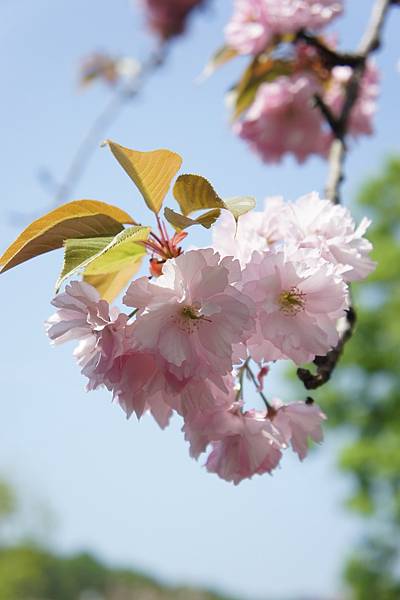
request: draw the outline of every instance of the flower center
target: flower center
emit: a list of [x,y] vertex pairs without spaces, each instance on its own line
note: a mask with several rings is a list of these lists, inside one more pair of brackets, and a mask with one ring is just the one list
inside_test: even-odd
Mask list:
[[210,321],[201,314],[201,307],[197,303],[190,305],[184,305],[180,310],[178,314],[175,318],[175,322],[178,326],[182,330],[189,334],[191,334],[198,329],[201,322],[204,321]]
[[279,296],[278,301],[280,306],[280,310],[286,315],[293,316],[304,309],[305,301],[305,294],[296,287],[292,287],[292,288],[286,291],[281,292]]

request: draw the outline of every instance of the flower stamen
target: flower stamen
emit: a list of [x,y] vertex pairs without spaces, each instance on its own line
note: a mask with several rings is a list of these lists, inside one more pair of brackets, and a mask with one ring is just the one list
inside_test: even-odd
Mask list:
[[211,322],[212,321],[201,314],[201,307],[194,304],[192,305],[184,305],[181,309],[179,313],[174,318],[177,325],[184,331],[189,334],[193,333],[193,332],[198,330],[200,323],[203,321]]
[[286,315],[293,316],[300,312],[304,310],[306,294],[300,290],[296,287],[293,287],[288,290],[282,292],[279,296],[278,301],[280,306],[280,310]]

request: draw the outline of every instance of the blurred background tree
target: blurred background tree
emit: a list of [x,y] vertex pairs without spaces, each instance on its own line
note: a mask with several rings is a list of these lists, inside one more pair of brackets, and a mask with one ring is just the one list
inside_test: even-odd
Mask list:
[[[188,588],[169,588],[153,578],[132,570],[107,566],[90,553],[84,552],[68,556],[63,556],[51,550],[41,541],[31,539],[31,534],[27,540],[22,533],[22,539],[15,535],[11,537],[0,535],[0,600],[219,600],[225,600],[222,596],[206,591]],[[22,519],[17,495],[9,484],[0,480],[0,532]]]
[[354,284],[353,291],[358,318],[356,333],[346,347],[343,358],[330,385],[314,395],[329,416],[327,423],[331,427],[343,429],[350,437],[339,458],[339,467],[353,479],[353,493],[346,503],[349,509],[370,520],[368,533],[345,565],[344,578],[349,590],[349,597],[355,600],[394,600],[400,598],[400,362],[400,283],[399,276],[400,254],[400,157],[386,160],[382,174],[365,182],[357,199],[358,210],[369,215],[374,222],[368,235],[374,245],[374,257],[378,264],[377,270],[360,286]]

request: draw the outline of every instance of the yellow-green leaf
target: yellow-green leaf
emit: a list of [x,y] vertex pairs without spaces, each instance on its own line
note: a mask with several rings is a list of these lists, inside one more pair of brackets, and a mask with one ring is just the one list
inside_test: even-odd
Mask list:
[[92,257],[87,264],[85,270],[85,275],[96,275],[110,273],[122,269],[128,264],[145,254],[146,250],[143,243],[147,240],[150,231],[150,227],[144,227],[138,226],[126,229],[115,237],[110,243],[95,256]]
[[105,248],[96,256],[86,263],[84,271],[84,280],[96,287],[102,297],[109,302],[113,301],[126,286],[140,268],[142,260],[146,253],[143,242],[147,240],[150,230],[148,227],[132,227],[123,232],[111,241],[109,245]]
[[245,71],[241,79],[237,85],[234,94],[235,100],[234,107],[234,111],[232,119],[235,120],[250,107],[254,100],[261,84],[272,81],[282,75],[290,75],[293,71],[293,62],[272,58],[267,54],[260,54],[254,58]]
[[195,211],[209,209],[219,209],[224,208],[224,204],[222,200],[218,195],[209,181],[202,176],[190,174],[186,174],[178,177],[173,189],[173,193],[181,209],[183,215],[187,216]]
[[205,67],[201,76],[202,80],[212,75],[217,69],[225,64],[234,58],[238,55],[238,51],[231,47],[224,45],[214,53],[210,60]]
[[[168,208],[165,209],[165,217],[175,229],[180,230],[185,229],[193,225],[198,224],[202,225],[209,229],[218,218],[222,209],[228,210],[234,217],[236,221],[242,215],[254,208],[256,203],[254,198],[248,197],[235,197],[224,200],[218,195],[209,181],[203,177],[198,175],[181,175],[176,182],[173,191],[174,195],[177,200],[183,214],[180,214]],[[191,213],[207,209],[211,209],[194,219],[188,217]]]
[[256,204],[255,198],[247,196],[239,196],[226,199],[223,200],[227,210],[231,212],[237,222],[239,217],[245,214],[251,210],[255,208]]
[[168,222],[178,231],[183,230],[193,225],[201,225],[208,229],[218,218],[220,214],[220,209],[213,209],[201,215],[195,219],[190,218],[180,214],[170,208],[166,207],[164,213],[164,215]]
[[125,289],[140,267],[143,255],[130,263],[120,270],[103,274],[93,275],[88,275],[84,274],[84,280],[95,287],[98,291],[101,297],[110,303],[114,301],[121,291]]
[[170,208],[166,207],[164,210],[164,215],[167,221],[178,231],[183,230],[191,226],[196,224],[196,221],[178,213]]
[[98,255],[103,250],[113,241],[114,237],[101,237],[97,238],[69,239],[64,242],[64,262],[62,271],[56,285],[56,290],[58,290],[65,279],[69,278],[78,271],[83,269],[86,264],[94,257]]
[[78,238],[114,236],[123,229],[123,223],[132,224],[136,223],[131,216],[117,207],[102,202],[91,200],[80,200],[65,204],[51,211],[28,226],[9,247],[0,258],[1,273],[36,256],[62,247],[66,239]]
[[147,152],[142,152],[129,149],[109,140],[107,142],[113,154],[140,191],[147,205],[153,212],[158,213],[172,181],[182,164],[182,158],[177,154],[168,150],[163,149]]

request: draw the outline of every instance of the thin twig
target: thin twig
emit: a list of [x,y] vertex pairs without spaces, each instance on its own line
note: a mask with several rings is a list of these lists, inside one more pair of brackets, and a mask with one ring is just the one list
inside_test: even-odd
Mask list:
[[267,414],[271,413],[274,409],[273,408],[269,403],[265,395],[261,389],[259,384],[250,366],[249,365],[249,361],[246,361],[243,365],[248,375],[254,384],[258,393],[262,399],[267,409]]
[[[46,210],[51,210],[69,199],[86,169],[95,150],[104,139],[106,131],[118,117],[124,107],[136,97],[142,90],[145,82],[165,61],[167,46],[162,45],[152,52],[148,59],[144,61],[138,74],[121,89],[116,90],[104,108],[95,119],[79,145],[61,182],[57,185],[52,179],[50,174],[46,172],[46,184],[50,184],[55,189],[52,203]],[[13,223],[19,224],[37,218],[37,214],[32,215],[13,213],[10,216]]]
[[332,112],[329,106],[327,105],[319,94],[314,95],[315,104],[319,109],[322,113],[326,120],[333,134],[336,138],[340,137],[340,133],[338,125],[338,121],[336,117]]
[[[326,112],[324,103],[319,105],[333,132],[334,139],[331,145],[329,157],[329,168],[326,186],[326,197],[336,204],[341,202],[341,189],[344,179],[344,170],[347,153],[346,139],[351,112],[358,98],[362,78],[365,72],[367,61],[370,55],[380,48],[383,28],[390,7],[398,3],[391,0],[376,0],[367,29],[354,56],[358,56],[358,62],[354,65],[352,75],[345,86],[344,101],[340,114],[332,122],[331,114]],[[330,378],[344,350],[345,344],[351,339],[356,323],[356,313],[354,307],[350,306],[346,313],[346,321],[338,343],[326,356],[315,358],[316,374],[306,369],[297,369],[297,375],[307,389],[315,389],[327,382]]]
[[151,54],[148,60],[143,63],[139,72],[135,78],[126,85],[123,89],[117,90],[108,103],[95,120],[80,144],[68,168],[54,200],[54,205],[56,206],[68,199],[79,181],[88,164],[93,152],[102,140],[105,131],[119,115],[124,106],[135,98],[142,89],[145,81],[159,66],[163,64],[165,58],[163,52],[158,49]]

